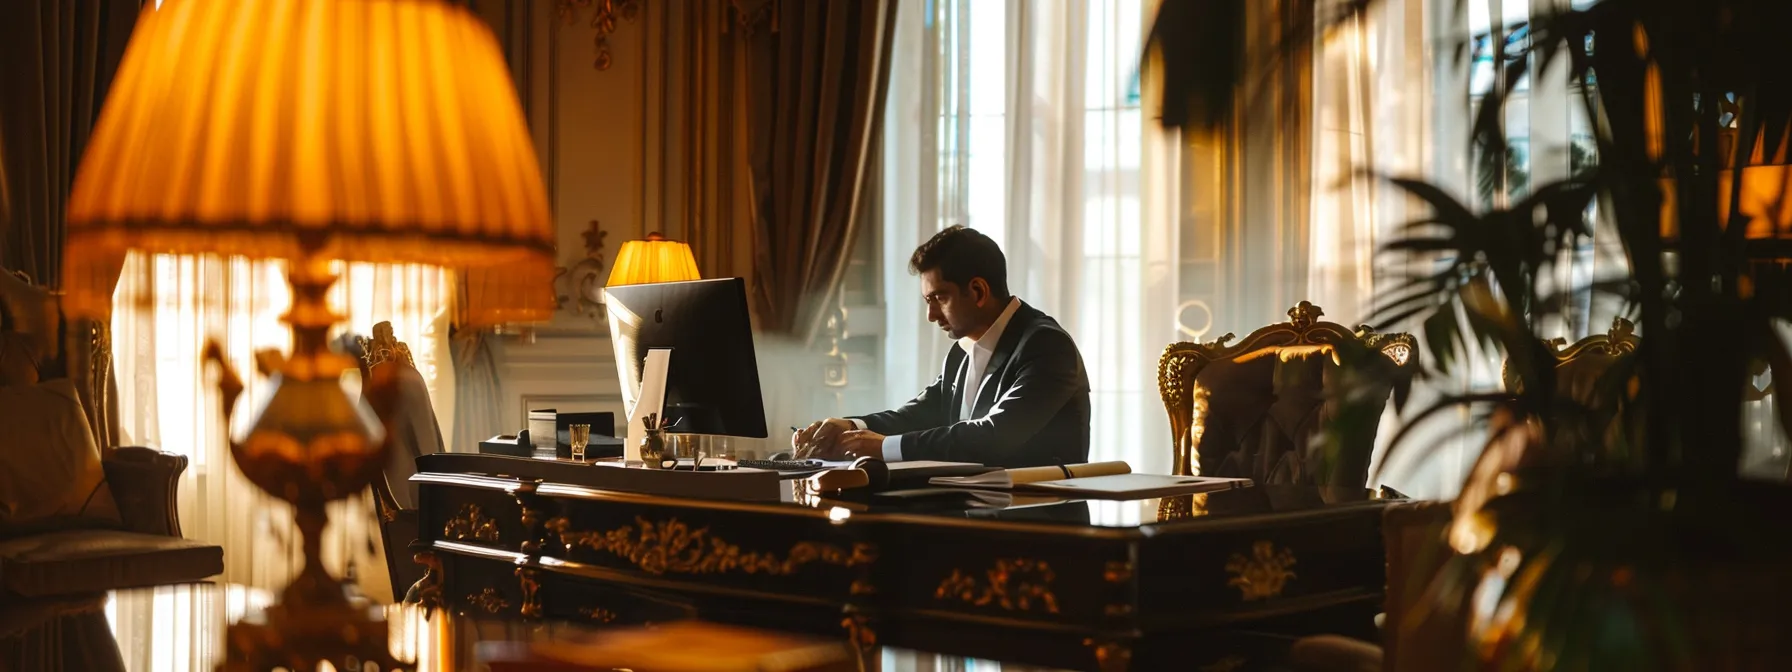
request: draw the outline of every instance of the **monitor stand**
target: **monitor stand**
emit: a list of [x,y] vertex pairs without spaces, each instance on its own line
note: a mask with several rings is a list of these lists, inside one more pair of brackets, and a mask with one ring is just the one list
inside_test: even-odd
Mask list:
[[[654,348],[647,351],[643,366],[640,388],[634,396],[629,414],[623,454],[625,461],[640,462],[640,446],[646,435],[643,420],[650,413],[663,420],[667,377],[672,350],[668,348]],[[625,395],[632,391],[624,388]]]

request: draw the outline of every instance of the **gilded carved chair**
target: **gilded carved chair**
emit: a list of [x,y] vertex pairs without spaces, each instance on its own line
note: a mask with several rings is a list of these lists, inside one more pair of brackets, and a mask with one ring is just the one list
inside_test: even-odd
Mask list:
[[383,601],[395,601],[423,577],[424,567],[416,562],[410,546],[420,537],[416,487],[408,481],[416,472],[416,457],[444,451],[444,444],[428,392],[407,344],[397,339],[389,321],[375,324],[372,337],[353,337],[343,344],[346,351],[355,355],[362,374],[364,395],[393,431],[384,475],[371,486],[381,539],[378,549],[390,583],[366,582],[364,586],[372,596]]
[[[1290,321],[1261,328],[1233,344],[1232,333],[1207,343],[1181,342],[1168,345],[1159,361],[1158,387],[1169,417],[1173,441],[1173,473],[1252,478],[1262,484],[1364,485],[1382,408],[1396,387],[1407,385],[1417,368],[1416,342],[1409,334],[1379,333],[1364,325],[1353,329],[1320,320],[1322,309],[1304,301],[1288,311]],[[1329,420],[1363,407],[1362,399],[1368,399],[1374,416],[1344,423],[1330,449],[1314,444]]]

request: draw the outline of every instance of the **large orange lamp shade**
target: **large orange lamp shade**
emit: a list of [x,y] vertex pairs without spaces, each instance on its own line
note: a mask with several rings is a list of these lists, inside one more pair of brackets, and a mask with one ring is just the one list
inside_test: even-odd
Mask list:
[[460,322],[478,325],[545,319],[552,313],[553,227],[535,153],[501,52],[487,27],[463,7],[440,0],[170,0],[140,19],[76,176],[69,204],[64,286],[68,309],[99,318],[107,314],[118,270],[127,251],[436,265],[464,271],[468,282]]
[[[264,360],[277,386],[248,431],[230,442],[233,460],[256,486],[293,505],[306,563],[261,621],[232,624],[224,670],[317,669],[320,662],[370,661],[393,670],[385,627],[347,600],[343,587],[322,565],[321,540],[329,501],[359,494],[382,472],[387,434],[366,406],[344,394],[339,378],[353,362],[328,347],[328,332],[339,320],[324,300],[335,278],[332,261],[431,264],[464,272],[467,286],[457,317],[471,325],[546,318],[552,311],[553,233],[539,169],[504,60],[490,31],[461,4],[439,0],[169,0],[139,20],[76,176],[68,209],[63,303],[71,313],[103,318],[127,252],[230,255],[285,260],[294,303],[284,318],[294,332],[291,356]],[[222,366],[221,391],[227,418],[244,386],[235,373]],[[376,412],[394,399],[376,383],[365,391]],[[205,356],[223,364],[215,344]]]
[[668,240],[657,233],[650,233],[646,240],[629,241],[624,244],[618,254],[607,283],[611,286],[695,280],[701,279],[693,254],[689,246],[682,242]]

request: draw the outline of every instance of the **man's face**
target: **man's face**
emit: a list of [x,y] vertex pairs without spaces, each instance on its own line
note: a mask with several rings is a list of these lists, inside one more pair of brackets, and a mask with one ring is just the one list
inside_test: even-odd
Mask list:
[[967,288],[941,278],[938,270],[929,270],[920,275],[924,301],[928,309],[928,320],[939,326],[954,340],[963,338],[975,328],[981,304],[989,300],[986,287],[980,279],[973,279]]

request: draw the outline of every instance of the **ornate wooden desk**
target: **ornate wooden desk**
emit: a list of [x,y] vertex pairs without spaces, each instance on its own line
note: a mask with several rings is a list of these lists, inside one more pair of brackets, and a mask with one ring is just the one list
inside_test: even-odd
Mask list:
[[1379,527],[1383,501],[1366,492],[1277,487],[1128,502],[1071,501],[975,508],[959,497],[926,507],[823,500],[794,491],[785,503],[751,503],[663,497],[601,490],[578,485],[588,465],[445,453],[419,460],[421,538],[416,545],[429,571],[412,596],[478,616],[633,624],[691,618],[848,637],[862,647],[884,644],[941,653],[1073,669],[1249,670],[1297,635],[1328,631],[1372,639],[1386,574]]

